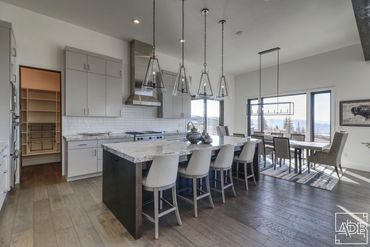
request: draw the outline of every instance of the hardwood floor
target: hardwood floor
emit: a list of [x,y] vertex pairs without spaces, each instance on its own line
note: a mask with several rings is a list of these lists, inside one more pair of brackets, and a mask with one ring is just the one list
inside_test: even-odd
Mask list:
[[370,174],[351,170],[345,176],[331,192],[262,175],[257,187],[251,184],[249,191],[245,191],[242,182],[236,182],[237,198],[232,197],[231,191],[227,192],[226,204],[222,206],[220,193],[213,193],[215,209],[210,209],[206,199],[200,206],[198,219],[193,217],[192,205],[179,201],[183,226],[177,226],[175,215],[169,215],[160,220],[160,240],[154,240],[154,224],[144,220],[144,233],[142,238],[136,241],[132,238],[104,205],[101,198],[101,177],[67,183],[60,176],[60,166],[46,165],[33,168],[23,169],[22,186],[10,192],[0,216],[0,246],[40,246],[44,247],[51,246],[81,246],[85,247],[104,246],[248,246],[334,246],[334,213],[346,210],[354,212],[370,212]]

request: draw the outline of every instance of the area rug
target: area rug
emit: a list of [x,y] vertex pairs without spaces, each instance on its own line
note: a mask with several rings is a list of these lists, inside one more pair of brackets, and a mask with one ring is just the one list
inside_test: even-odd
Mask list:
[[[339,180],[336,172],[334,167],[317,165],[315,169],[311,168],[309,174],[306,166],[302,166],[302,173],[298,174],[294,172],[294,168],[292,165],[291,173],[289,173],[289,167],[283,164],[281,168],[278,164],[276,170],[272,167],[270,167],[261,172],[261,174],[286,180],[298,183],[303,184],[322,189],[331,191],[335,187]],[[342,170],[345,172],[345,169]]]

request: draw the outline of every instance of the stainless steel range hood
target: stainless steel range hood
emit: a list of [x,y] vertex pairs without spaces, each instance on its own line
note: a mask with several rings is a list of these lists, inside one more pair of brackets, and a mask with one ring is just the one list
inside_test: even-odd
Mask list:
[[131,65],[130,72],[130,95],[126,102],[127,105],[156,106],[154,107],[161,106],[161,102],[155,97],[157,93],[155,90],[143,90],[141,87],[143,79],[144,79],[149,59],[152,53],[152,46],[148,44],[141,42],[137,40],[133,40],[130,44],[130,61]]

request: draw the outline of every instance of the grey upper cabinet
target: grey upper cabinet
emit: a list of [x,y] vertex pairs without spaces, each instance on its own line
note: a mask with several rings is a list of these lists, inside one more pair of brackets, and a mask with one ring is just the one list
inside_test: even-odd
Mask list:
[[107,76],[106,79],[106,115],[109,116],[116,117],[120,117],[121,115],[122,95],[122,79],[120,78],[113,77]]
[[66,105],[66,111],[67,115],[74,116],[85,116],[87,113],[87,73],[81,71],[66,69],[65,78],[66,82],[65,89],[66,101],[65,99]]
[[87,71],[87,55],[82,54],[70,51],[66,51],[66,68],[69,69],[77,70],[82,71]]
[[122,64],[120,60],[73,48],[67,47],[65,53],[65,98],[66,110],[65,115],[71,116],[119,117],[122,105],[122,83],[121,74]]
[[106,73],[106,60],[96,57],[92,56],[88,56],[88,61],[87,68],[89,73],[93,73],[105,75]]
[[118,78],[121,78],[122,76],[122,64],[120,63],[115,62],[111,61],[107,61],[107,75],[110,76]]
[[190,118],[191,96],[186,94],[184,95],[180,93],[175,96],[172,95],[175,81],[177,74],[172,72],[167,71],[163,71],[163,81],[166,87],[166,91],[160,94],[160,99],[162,103],[159,109],[158,114],[160,118],[170,118],[174,119],[179,118]]
[[88,73],[88,98],[87,96],[88,102],[88,108],[87,112],[89,116],[106,116],[106,83],[106,79],[105,75],[101,75],[92,73]]

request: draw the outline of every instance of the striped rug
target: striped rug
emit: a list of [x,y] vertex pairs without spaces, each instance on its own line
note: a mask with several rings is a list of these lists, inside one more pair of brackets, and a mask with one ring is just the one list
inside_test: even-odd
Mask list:
[[[302,166],[302,173],[298,174],[294,172],[294,168],[292,165],[291,173],[289,173],[289,168],[287,165],[283,165],[280,168],[278,164],[276,170],[272,167],[270,167],[260,172],[265,175],[282,179],[302,184],[305,184],[310,186],[327,190],[331,191],[335,187],[339,180],[334,167],[326,166],[316,165],[316,169],[311,168],[309,174],[306,166]],[[342,170],[345,172],[345,169]]]

